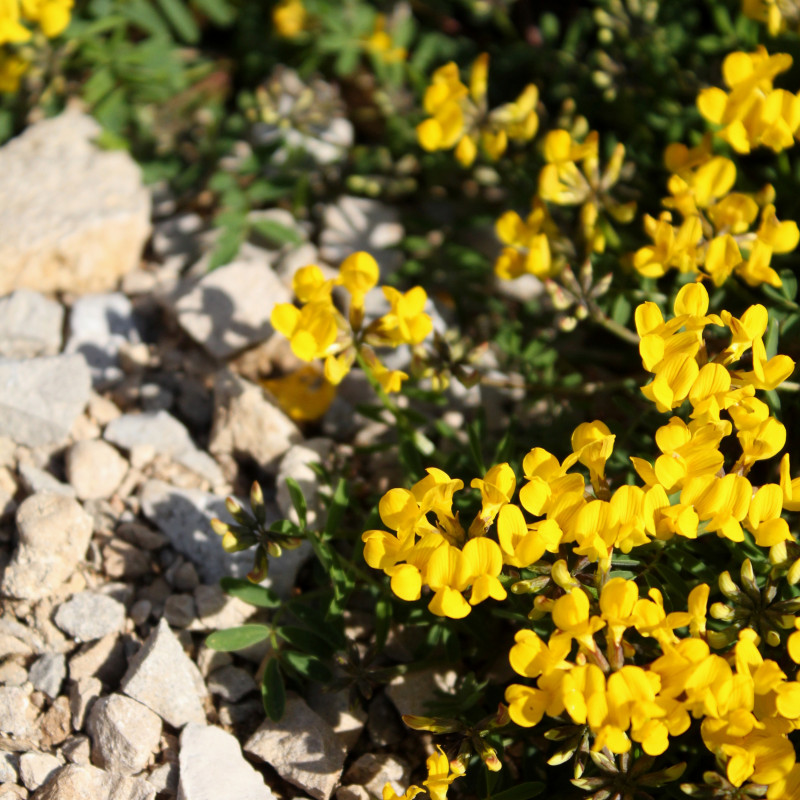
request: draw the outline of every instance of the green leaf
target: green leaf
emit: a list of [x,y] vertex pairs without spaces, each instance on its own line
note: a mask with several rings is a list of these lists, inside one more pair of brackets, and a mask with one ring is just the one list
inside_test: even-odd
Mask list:
[[326,640],[335,650],[342,649],[347,642],[342,630],[341,619],[337,617],[326,616],[304,602],[293,601],[287,604],[288,611],[315,631],[320,636]]
[[255,584],[246,579],[230,577],[225,577],[220,580],[221,589],[228,595],[242,600],[254,606],[271,609],[280,606],[282,602],[276,594],[266,587]]
[[248,624],[241,626],[218,631],[209,635],[205,640],[206,646],[212,649],[225,652],[241,650],[265,640],[270,636],[272,629],[268,626],[256,624]]
[[272,720],[276,722],[282,718],[285,708],[286,692],[283,678],[277,658],[272,658],[267,663],[262,678],[261,687],[262,703],[267,716]]
[[224,27],[229,25],[235,20],[235,10],[224,0],[193,0],[192,4],[209,18],[213,22],[217,25]]
[[384,596],[377,601],[375,608],[375,639],[377,651],[382,652],[391,626],[392,618],[392,604],[390,600]]
[[360,48],[349,43],[339,54],[334,64],[334,72],[339,76],[346,77],[352,74],[357,67],[360,59],[361,52]]
[[321,658],[331,655],[332,648],[330,644],[326,639],[310,630],[296,626],[287,625],[282,627],[277,630],[278,635],[283,639],[298,649]]
[[328,515],[325,527],[325,534],[332,537],[338,531],[344,514],[349,504],[346,479],[340,478],[335,489],[328,508]]
[[769,319],[767,329],[765,343],[764,341],[767,358],[769,359],[775,356],[778,352],[779,336],[779,323],[772,315]]
[[525,782],[496,794],[492,796],[492,800],[527,800],[542,793],[545,787],[544,783],[538,782]]
[[793,271],[786,269],[779,272],[782,284],[780,291],[788,301],[795,301],[797,294],[798,285],[797,278]]
[[317,658],[309,654],[286,650],[281,653],[282,659],[300,675],[311,680],[324,683],[330,680],[332,676],[331,671]]
[[290,244],[299,245],[303,241],[300,235],[290,227],[282,224],[270,219],[256,219],[250,220],[250,224],[253,229],[271,243],[277,245]]
[[473,462],[482,476],[487,471],[484,463],[481,446],[483,425],[481,419],[477,419],[471,423],[467,427],[469,442],[469,447]]
[[182,0],[158,0],[159,5],[175,31],[182,40],[189,43],[196,43],[200,37],[200,31],[198,26],[191,11],[187,9]]
[[302,490],[295,478],[287,477],[286,484],[289,491],[293,506],[297,513],[301,529],[305,529],[307,518],[307,505]]

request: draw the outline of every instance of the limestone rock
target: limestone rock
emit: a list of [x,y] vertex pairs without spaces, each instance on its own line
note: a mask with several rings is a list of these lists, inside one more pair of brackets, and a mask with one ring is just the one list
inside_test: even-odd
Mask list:
[[265,259],[261,263],[239,260],[214,270],[184,289],[173,305],[180,326],[213,356],[218,359],[225,359],[243,349],[268,339],[274,332],[270,322],[271,311],[276,304],[291,301],[291,295]]
[[55,623],[60,629],[73,638],[80,641],[92,641],[122,630],[125,620],[125,608],[123,604],[109,596],[90,591],[86,591],[75,595],[67,601],[59,605],[54,618]]
[[202,706],[207,694],[202,676],[196,666],[185,653],[166,621],[162,619],[136,654],[132,658],[121,684],[122,691],[130,697],[145,705],[174,727],[181,727],[188,722],[205,723],[205,713]]
[[251,458],[265,471],[275,473],[279,459],[292,445],[302,441],[302,435],[297,427],[280,408],[268,399],[261,388],[227,370],[222,370],[215,378],[214,389],[215,411],[209,446],[212,454]]
[[36,690],[42,691],[52,699],[57,697],[66,674],[66,663],[65,656],[61,653],[45,653],[31,667],[28,678]]
[[[89,369],[83,357],[76,354],[18,360],[12,359],[0,359],[0,435],[9,437],[18,444],[32,447],[60,443],[66,439],[74,422],[87,403],[91,386]],[[0,237],[0,252],[3,241]]]
[[339,780],[347,752],[329,725],[306,705],[300,697],[290,694],[287,698],[284,716],[279,722],[265,721],[248,740],[244,747],[245,751],[267,762],[286,780],[302,789],[318,800],[328,800]]
[[39,122],[0,149],[0,256],[0,296],[18,288],[29,288],[45,292],[66,291],[78,294],[108,290],[114,286],[121,276],[136,266],[150,231],[150,194],[142,185],[140,169],[125,151],[102,151],[90,142],[101,132],[100,125],[87,115],[70,109],[57,117]]
[[87,728],[92,740],[92,758],[95,764],[115,773],[132,774],[139,772],[147,766],[151,756],[158,748],[163,724],[158,715],[139,702],[121,694],[113,694],[97,700],[93,705],[88,719]]
[[236,798],[240,800],[274,800],[274,795],[261,776],[243,757],[239,744],[233,736],[219,728],[190,723],[184,728],[180,739],[178,800],[214,800],[225,797]]
[[0,588],[4,594],[19,598],[32,600],[41,598],[51,593],[67,580],[85,554],[91,537],[93,524],[91,518],[75,500],[61,495],[46,493],[38,493],[26,499],[19,507],[16,517],[19,539],[18,546],[4,574]]
[[23,738],[30,735],[35,714],[35,708],[30,704],[29,693],[24,688],[16,687],[0,687],[0,733],[9,734],[13,737]]
[[310,465],[323,462],[332,450],[333,442],[326,438],[315,438],[292,446],[281,459],[276,480],[276,500],[282,516],[298,523],[297,514],[293,505],[286,481],[287,478],[293,478],[300,487],[307,504],[307,524],[311,527],[323,528],[325,523],[325,509],[319,498],[318,485],[318,477]]
[[28,790],[33,791],[37,789],[49,779],[54,772],[62,766],[63,762],[53,755],[42,753],[30,752],[22,755],[19,760],[19,773],[23,784]]
[[66,473],[67,479],[75,491],[79,499],[108,499],[116,491],[128,471],[128,463],[113,446],[101,440],[86,440],[77,442],[68,449],[66,456]]
[[0,356],[17,359],[56,355],[61,348],[64,311],[61,304],[37,292],[26,289],[20,289],[5,297],[0,298]]

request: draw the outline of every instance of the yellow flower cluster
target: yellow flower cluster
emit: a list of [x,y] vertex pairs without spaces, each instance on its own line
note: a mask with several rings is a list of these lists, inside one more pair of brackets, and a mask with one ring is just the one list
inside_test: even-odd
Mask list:
[[272,10],[272,20],[274,28],[279,35],[286,38],[294,38],[305,30],[307,22],[307,12],[301,0],[280,0]]
[[[730,159],[712,155],[710,139],[706,138],[698,147],[690,148],[678,143],[669,146],[665,153],[665,164],[672,173],[667,185],[670,194],[661,203],[668,209],[657,218],[645,214],[644,228],[654,243],[641,248],[632,255],[633,266],[643,276],[658,278],[671,269],[692,273],[706,273],[718,287],[733,273],[753,287],[765,283],[777,287],[781,286],[780,277],[771,266],[772,255],[794,251],[800,240],[800,231],[794,221],[779,221],[775,212],[773,188],[768,186],[755,196],[732,191],[736,178],[736,167]],[[672,210],[683,216],[680,224],[673,224]],[[758,217],[760,222],[756,230],[750,230]]]
[[437,747],[437,751],[427,758],[426,765],[428,775],[422,786],[410,785],[403,795],[398,795],[390,783],[385,784],[382,795],[384,800],[412,800],[419,794],[426,791],[432,800],[446,800],[448,790],[451,783],[457,778],[462,776],[462,772],[454,771],[441,747]]
[[416,127],[420,145],[427,151],[447,150],[455,147],[455,156],[463,166],[468,167],[474,162],[480,146],[491,160],[496,160],[505,153],[509,140],[525,142],[533,138],[538,130],[538,116],[536,110],[539,89],[533,84],[528,85],[514,102],[508,103],[490,111],[487,98],[489,57],[486,53],[480,55],[472,65],[468,87],[460,80],[458,67],[453,61],[434,71],[430,86],[426,90],[423,101],[425,110],[430,116]]
[[714,86],[701,91],[697,99],[698,110],[707,120],[721,127],[717,134],[740,153],[749,153],[753,148],[763,145],[777,152],[792,146],[795,134],[800,126],[800,96],[785,90],[773,88],[773,81],[776,75],[789,69],[792,63],[792,57],[786,53],[769,54],[762,45],[754,53],[736,52],[730,53],[723,62],[723,78],[730,92]]
[[32,34],[29,28],[22,24],[23,19],[37,23],[47,38],[58,36],[68,25],[74,0],[0,0],[0,44],[18,44],[28,41]]
[[[376,346],[396,347],[403,344],[418,345],[427,337],[433,327],[431,317],[424,312],[428,294],[420,287],[415,287],[404,293],[387,286],[381,288],[391,307],[387,313],[364,326],[365,296],[378,284],[379,270],[376,261],[368,252],[356,252],[341,263],[338,277],[326,279],[318,265],[309,265],[298,270],[293,279],[293,290],[302,307],[287,303],[277,304],[271,314],[271,326],[289,339],[293,353],[303,361],[324,360],[324,376],[331,384],[338,385],[358,358],[386,392],[397,392],[408,375],[401,371],[388,369],[380,361],[372,348]],[[334,302],[334,287],[343,287],[349,298],[349,313],[346,319]]]
[[[789,679],[775,660],[763,658],[758,648],[760,638],[751,628],[742,631],[734,648],[725,656],[712,653],[706,638],[706,610],[710,589],[705,583],[695,587],[688,597],[688,611],[666,613],[660,591],[653,589],[642,599],[635,581],[612,577],[602,587],[595,605],[585,590],[576,586],[548,605],[555,630],[546,643],[532,630],[519,631],[509,655],[512,668],[521,676],[537,680],[536,687],[513,683],[505,690],[511,719],[527,728],[539,723],[545,715],[555,717],[566,713],[576,725],[587,725],[593,736],[592,750],[607,748],[613,753],[628,753],[633,739],[651,757],[666,752],[671,737],[682,735],[698,718],[704,743],[726,766],[728,780],[738,787],[748,780],[768,787],[767,798],[797,798],[800,768],[795,765],[795,751],[788,735],[800,725],[800,682]],[[649,663],[637,665],[623,663],[637,651],[625,638],[628,629],[655,641],[662,655]],[[608,658],[603,655],[594,637],[603,630]],[[680,639],[674,631],[689,627],[689,635]],[[578,643],[578,657],[569,661],[574,642]],[[615,668],[609,675],[609,661]]]
[[524,221],[515,211],[505,212],[497,221],[495,230],[504,246],[494,265],[495,272],[501,279],[512,280],[526,273],[545,279],[556,276],[562,271],[565,261],[557,251],[570,248],[549,213],[546,202],[561,206],[578,206],[582,236],[588,252],[604,252],[606,245],[606,234],[604,230],[604,217],[608,216],[620,223],[629,223],[635,214],[636,203],[619,203],[610,193],[619,179],[625,156],[624,144],[618,143],[605,169],[600,169],[597,131],[591,131],[582,142],[577,142],[567,130],[558,129],[548,132],[544,142],[544,155],[547,163],[540,172],[538,195],[534,198],[531,212]]

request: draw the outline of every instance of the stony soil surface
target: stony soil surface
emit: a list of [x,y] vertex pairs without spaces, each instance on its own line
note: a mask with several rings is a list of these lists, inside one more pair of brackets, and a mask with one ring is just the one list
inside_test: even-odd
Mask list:
[[[276,520],[292,512],[282,479],[290,474],[303,484],[313,513],[319,513],[312,462],[347,454],[348,443],[371,429],[352,409],[364,385],[354,378],[317,429],[325,436],[309,440],[256,383],[276,366],[291,367],[292,355],[267,324],[273,304],[289,299],[292,272],[310,261],[337,263],[342,249],[369,248],[388,270],[393,256],[387,249],[403,233],[388,208],[346,197],[326,213],[319,244],[279,249],[247,243],[234,263],[208,274],[209,235],[201,219],[142,187],[137,167],[121,153],[101,153],[90,141],[97,128],[88,118],[72,113],[40,123],[0,151],[0,165],[13,162],[17,185],[0,192],[0,260],[4,264],[0,310],[0,797],[44,800],[251,799],[303,797],[344,800],[378,798],[387,779],[403,792],[414,760],[398,711],[419,711],[419,699],[435,685],[432,675],[418,675],[377,694],[366,709],[351,709],[346,694],[291,695],[281,723],[265,722],[255,677],[265,649],[232,655],[210,651],[203,643],[208,632],[244,623],[257,609],[221,594],[217,579],[247,571],[249,554],[225,555],[207,521],[222,514],[225,495],[244,492],[254,476],[264,478]],[[302,548],[275,562],[270,580],[273,590],[288,597],[309,554]],[[295,226],[290,216],[275,211],[277,221]]]

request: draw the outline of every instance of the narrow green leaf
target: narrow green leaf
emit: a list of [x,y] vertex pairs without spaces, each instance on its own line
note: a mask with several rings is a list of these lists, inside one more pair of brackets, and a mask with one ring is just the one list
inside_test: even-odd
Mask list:
[[282,659],[298,673],[302,676],[311,680],[324,683],[330,680],[332,676],[330,669],[326,666],[316,657],[308,654],[295,651],[286,650],[281,653]]
[[262,679],[261,686],[262,703],[268,717],[275,722],[280,721],[285,710],[286,692],[283,678],[277,658],[272,658],[267,662]]
[[470,453],[472,457],[473,462],[482,476],[485,474],[486,470],[481,447],[483,425],[481,419],[476,419],[467,426]]
[[349,498],[347,490],[347,482],[341,477],[338,482],[328,509],[328,515],[325,530],[326,535],[333,536],[338,530],[345,511],[349,504]]
[[277,629],[277,634],[283,639],[298,649],[315,656],[322,658],[329,656],[332,650],[330,643],[324,638],[316,633],[307,629],[296,626],[287,625]]
[[224,27],[229,25],[235,20],[235,10],[224,0],[193,0],[192,4],[209,18],[213,22],[217,25]]
[[341,618],[324,615],[304,602],[296,601],[290,601],[287,605],[288,611],[311,628],[320,636],[326,640],[335,650],[342,649],[346,643]]
[[256,219],[250,221],[251,227],[269,242],[276,245],[291,244],[298,245],[302,243],[302,238],[297,232],[288,226],[282,224],[270,219]]
[[196,43],[200,37],[200,31],[198,26],[191,11],[187,9],[182,0],[158,0],[158,4],[174,30],[182,40],[188,43]]
[[291,477],[286,477],[286,484],[289,491],[293,506],[297,513],[301,529],[305,529],[307,518],[307,505],[301,488],[296,480]]
[[255,606],[270,609],[278,607],[283,601],[268,588],[253,583],[246,579],[230,577],[225,577],[220,580],[221,587],[226,594],[235,597]]
[[218,631],[209,635],[205,641],[206,645],[212,649],[225,652],[241,650],[265,640],[270,636],[271,630],[268,626],[256,624],[248,624],[241,626]]

